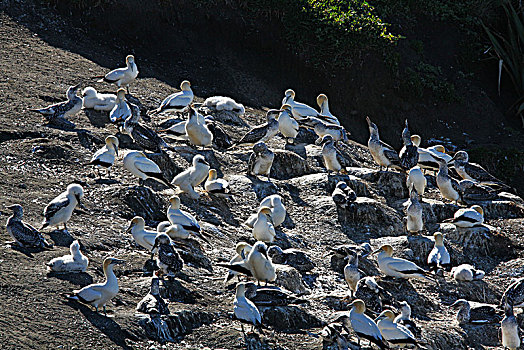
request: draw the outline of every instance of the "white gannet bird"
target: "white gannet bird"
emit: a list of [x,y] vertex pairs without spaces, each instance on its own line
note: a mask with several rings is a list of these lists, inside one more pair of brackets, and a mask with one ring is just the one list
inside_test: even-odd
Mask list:
[[185,125],[185,133],[189,141],[193,145],[203,147],[208,147],[212,145],[213,139],[213,135],[209,129],[206,125],[205,120],[196,110],[189,106],[189,117]]
[[519,349],[521,344],[521,340],[519,334],[519,326],[514,314],[513,307],[509,304],[505,302],[504,312],[505,310],[505,317],[502,319],[501,324],[502,344],[506,350],[506,348],[510,350],[515,350]]
[[118,154],[119,140],[114,136],[108,136],[105,140],[105,145],[95,153],[92,157],[90,162],[85,165],[92,165],[96,167],[100,179],[101,178],[99,168],[102,167],[106,169],[108,175],[110,179],[111,177],[109,168],[114,164],[115,158]]
[[208,174],[210,167],[209,163],[205,160],[204,156],[198,154],[193,157],[192,162],[192,166],[180,173],[172,179],[172,184],[178,186],[183,193],[188,193],[190,197],[194,199],[198,199],[201,195],[193,189],[202,183],[206,178]]
[[245,109],[243,105],[237,102],[230,97],[218,96],[213,96],[208,98],[204,101],[203,106],[216,111],[231,111],[238,115],[242,115],[245,113]]
[[259,311],[253,302],[245,297],[246,283],[241,282],[236,285],[236,292],[234,302],[234,314],[235,318],[242,322],[241,323],[242,331],[245,338],[245,333],[242,321],[250,324],[254,327],[260,328],[261,324],[261,316]]
[[260,281],[271,282],[276,279],[276,272],[273,264],[267,253],[267,247],[265,243],[258,241],[252,247],[252,248],[244,262],[240,262],[229,264],[218,263],[217,265],[236,271],[255,278],[260,286]]
[[180,86],[181,91],[170,95],[165,98],[157,109],[152,111],[150,114],[156,114],[168,111],[168,112],[173,111],[179,113],[184,112],[187,108],[192,102],[194,97],[190,82],[184,79]]
[[310,106],[303,103],[297,102],[294,100],[295,96],[295,92],[291,89],[287,89],[285,92],[285,95],[282,101],[282,105],[288,104],[292,109],[293,116],[299,120],[303,119],[304,117],[311,116],[317,117],[319,114],[317,110]]
[[332,114],[329,109],[328,98],[325,94],[319,94],[317,97],[317,103],[320,109],[320,113],[323,119],[329,123],[331,124],[340,125],[338,118],[333,115]]
[[344,276],[345,280],[349,287],[351,292],[351,296],[353,297],[356,291],[358,282],[361,278],[360,272],[358,268],[358,263],[359,257],[358,253],[354,253],[347,256],[348,261],[344,268]]
[[124,156],[123,161],[124,167],[141,181],[151,178],[156,180],[173,189],[175,188],[164,176],[161,170],[156,163],[146,157],[145,153],[138,151],[130,151]]
[[232,193],[230,192],[229,183],[224,179],[217,179],[217,171],[214,169],[210,169],[208,174],[208,178],[206,180],[204,184],[204,188],[206,192],[212,195],[219,197],[228,198],[232,196]]
[[77,85],[69,87],[66,93],[67,101],[63,101],[46,107],[41,109],[30,109],[30,111],[38,112],[42,115],[48,120],[52,120],[58,118],[65,118],[76,115],[81,110],[82,106],[82,98],[78,97],[76,94],[81,84],[77,84]]
[[83,255],[80,249],[80,245],[78,240],[74,240],[71,244],[69,249],[71,254],[60,257],[55,258],[51,260],[46,264],[48,271],[59,272],[85,272],[89,264],[89,260],[87,256]]
[[75,290],[70,294],[66,295],[69,299],[76,300],[89,305],[94,306],[97,312],[99,307],[102,306],[105,314],[106,312],[106,303],[112,299],[118,293],[119,289],[118,281],[113,271],[113,267],[118,264],[123,264],[125,261],[109,257],[104,260],[103,265],[103,269],[105,277],[105,282],[89,285],[79,290]]
[[453,276],[456,281],[465,281],[480,280],[484,278],[485,272],[482,270],[478,270],[473,266],[469,264],[462,264],[452,268],[451,272]]
[[483,225],[484,219],[484,212],[482,208],[478,205],[474,205],[469,208],[463,208],[456,211],[453,218],[444,220],[444,222],[448,222],[453,223],[456,227],[466,228]]
[[37,229],[23,221],[23,209],[21,205],[15,204],[6,208],[13,211],[13,215],[9,217],[6,223],[6,230],[17,245],[24,247],[34,247],[45,248],[53,246],[48,243],[42,235]]
[[404,170],[408,170],[412,168],[417,165],[419,158],[417,147],[412,142],[407,119],[405,121],[405,127],[402,133],[402,140],[404,145],[399,154],[399,161],[400,165]]
[[41,230],[49,226],[54,226],[58,227],[62,223],[64,226],[64,230],[67,231],[66,223],[71,217],[74,209],[78,206],[82,208],[85,208],[81,202],[81,199],[84,194],[82,186],[78,184],[70,184],[65,191],[51,201],[44,209],[43,216],[44,214],[44,220],[40,229]]
[[408,232],[413,233],[417,233],[423,230],[424,225],[422,215],[423,217],[423,208],[419,200],[419,196],[416,189],[413,186],[410,190],[410,199],[409,199],[406,211],[407,216],[406,219],[406,228]]
[[278,117],[279,130],[286,139],[286,143],[293,144],[295,139],[298,134],[299,128],[299,123],[295,120],[293,116],[291,107],[286,104],[281,107],[282,111]]
[[421,137],[418,135],[411,135],[412,144],[418,148],[419,157],[418,164],[421,168],[436,171],[438,171],[439,167],[438,163],[435,158],[436,157],[443,159],[447,163],[451,162],[452,157],[446,154],[446,148],[442,145],[437,145],[426,148],[420,147],[421,141]]
[[[267,207],[271,208],[271,217],[274,227],[280,226],[285,220],[287,213],[286,209],[282,201],[282,197],[278,194],[274,194],[266,197],[261,201],[258,208]],[[248,227],[252,228],[258,216],[258,210],[257,213],[252,214],[245,223]]]
[[395,318],[394,313],[390,310],[385,310],[378,316],[377,321],[378,319],[377,325],[381,333],[385,340],[392,344],[396,346],[405,347],[409,345],[416,345],[417,341],[415,337],[412,332],[402,325],[394,322]]
[[357,198],[356,193],[351,189],[347,183],[343,181],[339,181],[336,186],[332,194],[332,198],[336,205],[344,209],[352,205],[352,204]]
[[[249,244],[245,242],[238,242],[235,248],[235,254],[231,259],[228,264],[242,263],[246,261],[248,255],[251,251],[253,247]],[[226,283],[239,274],[238,272],[231,270],[229,270],[224,279],[224,283]]]
[[253,150],[248,161],[248,167],[247,174],[254,176],[262,175],[266,176],[268,181],[270,181],[270,173],[272,165],[274,158],[274,154],[267,146],[264,142],[259,142],[253,146]]
[[137,77],[139,72],[133,55],[127,55],[126,58],[126,68],[121,68],[115,69],[109,72],[103,76],[98,76],[94,78],[103,78],[98,81],[101,82],[106,82],[114,84],[118,86],[119,88],[123,86],[127,87],[127,91],[129,94],[129,86]]
[[408,190],[412,188],[412,186],[416,189],[417,193],[421,196],[424,194],[426,186],[427,186],[427,180],[419,166],[415,166],[409,170],[408,175],[406,182],[406,183]]
[[348,305],[352,307],[349,313],[349,319],[351,326],[357,335],[358,337],[359,345],[360,347],[360,339],[362,338],[366,339],[375,344],[381,349],[389,349],[384,342],[384,339],[376,323],[370,317],[365,314],[366,308],[364,301],[357,299]]
[[82,92],[83,108],[88,109],[93,109],[97,111],[110,111],[115,107],[117,95],[113,94],[103,94],[99,93],[92,87],[86,87]]
[[261,142],[265,142],[269,140],[278,134],[279,130],[279,123],[275,116],[282,112],[281,110],[271,109],[266,112],[267,122],[265,123],[254,127],[249,131],[243,135],[241,139],[233,144],[229,149],[231,149],[239,145],[246,145],[251,146]]
[[128,227],[124,233],[131,233],[136,243],[140,246],[144,248],[149,251],[151,251],[155,242],[156,237],[159,233],[157,231],[145,230],[145,222],[143,218],[139,216],[135,216],[130,222]]
[[324,164],[329,174],[332,171],[339,173],[345,173],[349,162],[346,159],[336,147],[334,140],[331,135],[327,134],[328,135],[324,135],[320,143],[318,144],[322,146],[322,153]]
[[414,263],[405,259],[392,257],[394,250],[391,245],[383,245],[381,248],[373,253],[379,252],[377,259],[380,271],[387,275],[387,276],[404,278],[408,279],[413,278],[425,280],[434,281],[431,277],[431,273],[421,268]]
[[427,262],[430,268],[430,271],[434,271],[439,268],[443,268],[447,271],[451,271],[451,263],[450,256],[448,251],[444,245],[444,238],[441,232],[435,232],[433,236],[435,241],[434,247],[428,255]]
[[183,230],[190,232],[201,238],[200,234],[201,228],[197,220],[191,213],[184,211],[180,209],[180,198],[177,196],[173,196],[169,198],[170,206],[168,207],[166,215],[171,225],[180,225]]
[[411,318],[411,306],[405,301],[403,301],[399,303],[400,305],[400,314],[395,318],[393,322],[401,325],[407,328],[416,338],[420,338],[420,330],[417,326],[415,322]]
[[116,99],[114,107],[110,110],[109,117],[110,121],[114,124],[121,125],[128,119],[132,116],[132,111],[129,104],[127,102],[125,96],[125,89],[118,89],[117,92]]
[[458,151],[452,159],[454,162],[454,167],[458,174],[465,180],[470,180],[479,183],[489,185],[494,185],[499,186],[503,188],[509,188],[509,186],[503,183],[503,182],[492,175],[486,170],[481,166],[477,164],[469,162],[469,156],[467,152],[463,151]]
[[443,198],[447,199],[454,202],[456,204],[460,201],[462,201],[462,189],[458,181],[449,176],[447,163],[443,159],[439,158],[435,158],[439,165],[439,170],[436,177],[436,182],[439,189]]
[[257,241],[261,241],[267,243],[271,243],[274,241],[276,234],[275,229],[272,223],[271,214],[271,207],[263,207],[259,208],[257,218],[253,226],[252,232],[254,237]]
[[186,134],[185,125],[186,127],[187,120],[185,120],[176,123],[169,127],[170,128],[160,130],[159,132],[163,132],[173,136],[177,139],[182,140],[188,140],[188,138]]
[[326,135],[331,135],[336,142],[348,142],[348,133],[345,128],[339,125],[327,123],[318,118],[314,117],[306,117],[299,122],[306,128],[314,131],[318,138],[316,142],[318,144],[322,138]]
[[156,261],[161,273],[166,274],[170,277],[174,277],[177,273],[181,271],[183,267],[183,261],[178,253],[172,244],[171,240],[167,234],[163,233],[159,233],[156,238],[152,250],[152,256],[157,252],[157,257]]
[[386,171],[391,167],[399,169],[400,165],[400,159],[398,153],[389,145],[381,141],[379,137],[379,133],[378,128],[376,124],[372,123],[369,117],[366,117],[370,133],[370,137],[368,141],[368,148],[375,162],[379,165],[382,171],[382,167],[386,167]]

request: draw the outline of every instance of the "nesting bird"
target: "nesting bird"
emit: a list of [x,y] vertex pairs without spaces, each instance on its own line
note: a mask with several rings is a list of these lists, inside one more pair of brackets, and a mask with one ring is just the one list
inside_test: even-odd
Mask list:
[[381,170],[385,166],[387,171],[391,167],[397,168],[400,167],[400,159],[398,154],[392,147],[385,143],[380,140],[378,128],[376,124],[372,123],[369,117],[366,117],[370,133],[370,137],[368,141],[368,147],[371,154],[376,163],[379,165]]
[[232,196],[230,191],[229,184],[225,179],[221,179],[217,178],[217,171],[214,169],[210,169],[208,174],[208,178],[206,180],[204,184],[204,188],[206,192],[212,195],[219,197],[228,198]]
[[293,144],[295,139],[298,134],[299,128],[299,123],[295,120],[293,116],[291,107],[287,103],[281,107],[282,111],[278,117],[279,130],[286,139],[286,143]]
[[238,115],[241,115],[245,113],[245,109],[243,105],[237,102],[230,97],[220,96],[213,96],[208,98],[204,101],[203,106],[216,111],[231,111]]
[[[265,207],[269,207],[271,210],[271,217],[274,227],[280,226],[285,220],[287,213],[286,209],[282,201],[282,197],[278,194],[274,194],[266,197],[261,201],[258,208]],[[248,227],[252,228],[258,216],[258,210],[257,213],[251,215],[245,223]]]
[[430,277],[431,273],[421,268],[414,263],[405,259],[392,257],[394,250],[391,245],[384,245],[379,249],[373,253],[379,252],[377,259],[380,271],[387,275],[387,276],[404,278],[408,279],[413,278],[424,280],[435,281]]
[[385,310],[378,316],[377,321],[378,319],[377,325],[381,333],[385,340],[392,344],[396,346],[405,347],[408,345],[416,345],[417,341],[415,337],[412,332],[401,324],[394,322],[395,316],[393,312],[389,310]]
[[332,198],[336,205],[341,208],[345,209],[351,205],[357,198],[356,193],[351,189],[347,183],[343,181],[339,181],[335,187],[334,191],[332,193]]
[[156,258],[157,265],[160,269],[161,273],[166,274],[170,277],[174,277],[177,273],[181,271],[183,267],[183,260],[182,260],[172,244],[171,240],[167,234],[163,233],[159,233],[155,239],[153,247],[151,251],[153,256],[157,252],[157,260]]
[[92,87],[86,87],[82,92],[83,108],[88,109],[93,109],[97,111],[110,111],[115,107],[116,101],[117,96],[113,94],[103,94],[99,93]]
[[102,167],[106,169],[110,179],[110,167],[114,164],[115,158],[118,154],[119,140],[114,136],[108,136],[105,140],[105,145],[100,149],[92,156],[91,161],[86,165],[92,165],[96,167],[100,179],[101,178],[99,170]]
[[118,89],[117,91],[116,100],[114,105],[109,114],[109,118],[112,123],[121,126],[128,119],[132,116],[132,111],[125,97],[125,89]]
[[453,224],[458,227],[467,228],[482,225],[484,221],[484,212],[482,208],[478,205],[474,205],[469,208],[463,208],[456,211],[453,218],[444,220],[444,222],[449,222]]
[[452,268],[451,272],[453,276],[456,281],[465,281],[480,280],[484,277],[485,273],[483,270],[478,270],[473,266],[469,264],[462,264]]
[[268,141],[279,133],[279,123],[275,116],[282,112],[282,110],[271,109],[266,112],[267,122],[252,128],[252,129],[242,136],[240,140],[234,143],[235,144],[229,148],[233,148],[239,145],[247,145],[251,146],[259,143],[263,143]]
[[203,147],[208,147],[212,145],[213,141],[213,135],[207,126],[205,120],[201,115],[199,118],[199,113],[193,108],[189,105],[189,117],[185,125],[185,133],[189,141],[193,145]]
[[353,297],[364,301],[367,308],[376,313],[380,313],[383,309],[383,305],[387,300],[391,299],[391,295],[378,285],[374,277],[367,276],[360,279],[357,284]]
[[269,243],[273,242],[276,234],[275,229],[272,223],[271,214],[271,208],[267,207],[261,207],[258,211],[257,219],[254,223],[252,231],[254,238],[258,241]]
[[157,231],[145,230],[145,222],[143,218],[139,216],[135,216],[130,222],[128,227],[124,233],[131,233],[136,243],[150,252],[152,250],[155,242],[156,237],[159,233]]
[[203,182],[206,178],[208,174],[210,167],[209,163],[205,159],[202,155],[198,154],[193,157],[192,161],[192,165],[188,168],[173,178],[172,184],[178,186],[184,193],[188,193],[191,198],[197,199],[201,196],[196,192],[194,188]]
[[409,170],[408,175],[406,182],[406,183],[408,190],[411,190],[411,188],[415,188],[418,194],[421,196],[424,194],[426,186],[427,186],[427,180],[419,166],[415,166]]
[[194,97],[190,82],[184,79],[180,86],[181,91],[170,95],[165,98],[161,103],[159,107],[150,114],[155,114],[163,112],[168,112],[173,111],[179,113],[184,112],[187,108],[192,102]]
[[337,125],[340,125],[340,123],[337,117],[336,117],[331,113],[329,109],[328,98],[325,94],[319,94],[317,97],[317,103],[320,109],[320,113],[321,117],[322,118],[329,123]]
[[407,216],[406,221],[406,228],[408,232],[413,233],[417,233],[423,230],[423,226],[424,226],[422,217],[423,215],[423,209],[421,204],[419,200],[419,196],[417,191],[413,185],[410,189],[410,199],[409,199],[406,211]]
[[433,236],[434,236],[435,243],[433,248],[429,254],[427,260],[429,266],[431,271],[437,270],[438,268],[442,268],[447,271],[451,271],[451,262],[449,253],[443,243],[444,239],[443,235],[439,232],[435,232]]
[[[179,231],[186,231],[192,233],[201,238],[200,234],[201,228],[196,219],[191,213],[184,211],[180,209],[180,198],[177,196],[173,196],[169,199],[170,205],[167,210],[167,217],[171,225],[180,225]],[[179,233],[183,235],[183,232]]]
[[106,312],[106,304],[118,293],[119,289],[118,281],[113,269],[115,265],[124,263],[125,261],[109,257],[104,260],[103,265],[103,269],[105,277],[105,282],[102,283],[92,284],[78,290],[74,290],[72,293],[67,295],[68,299],[76,300],[89,305],[94,306],[97,312],[99,307],[102,306],[105,314]]
[[130,103],[129,104],[132,112],[131,116],[124,121],[122,132],[129,135],[137,145],[148,151],[157,152],[162,152],[163,149],[172,149],[155,131],[139,122],[140,116],[140,109],[136,106]]
[[404,145],[399,154],[399,162],[401,167],[406,171],[412,168],[417,165],[419,158],[419,154],[416,146],[412,142],[407,119],[406,119],[405,123],[405,127],[402,133],[402,140]]
[[6,223],[6,230],[15,243],[22,247],[28,247],[47,248],[53,246],[48,243],[42,235],[37,229],[23,221],[23,209],[21,205],[15,204],[6,208],[12,210],[13,214],[8,219]]
[[524,307],[524,278],[520,278],[509,285],[502,296],[501,300],[509,304],[514,307]]
[[95,78],[103,78],[98,81],[103,83],[103,81],[117,85],[119,88],[125,86],[127,89],[128,94],[129,92],[129,85],[135,80],[138,75],[138,69],[133,55],[128,55],[126,58],[126,68],[121,68],[115,69],[102,76]]
[[248,161],[248,168],[247,175],[257,176],[261,175],[266,176],[268,181],[270,181],[270,173],[272,165],[274,158],[274,154],[267,146],[264,142],[259,142],[253,146],[253,150]]
[[59,272],[85,272],[89,264],[89,260],[87,256],[83,255],[80,249],[80,245],[78,240],[74,240],[69,247],[70,251],[70,255],[66,255],[52,259],[46,264],[48,271]]
[[322,146],[322,153],[324,164],[329,174],[329,172],[333,171],[338,173],[342,172],[342,173],[346,172],[346,167],[350,165],[348,161],[335,146],[334,140],[332,136],[328,134],[329,135],[324,135],[320,143]]
[[459,308],[456,318],[459,324],[461,325],[469,323],[479,324],[500,322],[501,318],[503,318],[499,315],[499,311],[494,307],[490,305],[479,305],[472,307],[469,301],[462,299],[458,299],[450,306],[454,308]]
[[44,209],[43,216],[44,214],[44,220],[40,229],[41,230],[49,226],[55,226],[58,228],[59,224],[64,224],[64,230],[67,231],[66,223],[68,222],[72,215],[74,209],[78,206],[82,208],[85,208],[81,202],[81,199],[84,194],[82,186],[75,184],[70,184],[65,191],[51,201]]
[[37,112],[44,116],[48,120],[53,120],[57,118],[65,118],[76,115],[81,110],[82,106],[82,98],[78,97],[76,94],[81,84],[77,84],[77,85],[69,87],[66,93],[67,101],[60,102],[46,107],[41,109],[31,109],[31,111]]
[[123,163],[125,168],[135,176],[139,178],[140,181],[144,181],[149,178],[154,179],[173,189],[174,187],[165,177],[158,165],[153,161],[146,157],[145,153],[138,151],[130,151],[124,156]]

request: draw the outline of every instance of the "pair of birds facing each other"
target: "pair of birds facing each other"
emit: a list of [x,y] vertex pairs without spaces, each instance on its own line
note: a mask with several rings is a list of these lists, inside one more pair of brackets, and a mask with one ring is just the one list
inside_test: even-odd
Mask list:
[[[267,251],[267,247],[265,243],[258,240],[252,247],[245,259],[230,264],[218,263],[218,265],[243,274],[256,279],[259,284],[261,281],[268,282],[273,282],[276,278],[276,274],[275,267],[268,255]],[[241,251],[241,254],[245,254],[245,251]]]
[[288,89],[285,91],[285,95],[282,101],[282,105],[290,105],[293,116],[299,121],[300,121],[306,117],[314,117],[318,118],[324,122],[328,124],[340,125],[339,119],[331,113],[329,109],[329,104],[327,96],[323,94],[318,95],[317,99],[317,103],[320,109],[320,112],[310,106],[306,104],[295,101],[295,93],[292,89]]
[[8,208],[13,211],[13,215],[7,220],[6,226],[6,230],[18,245],[28,247],[36,247],[47,248],[52,246],[44,238],[39,231],[45,228],[49,226],[54,226],[58,227],[60,224],[64,224],[64,230],[68,231],[66,224],[71,217],[74,209],[78,206],[85,208],[80,201],[84,194],[82,186],[76,184],[72,184],[67,187],[66,191],[62,193],[51,201],[44,209],[44,220],[40,229],[38,230],[23,221],[23,210],[22,206],[17,204]]
[[280,226],[284,221],[286,217],[287,213],[286,209],[283,203],[282,197],[277,194],[273,194],[275,195],[270,195],[262,199],[259,205],[257,212],[249,216],[249,218],[245,222],[246,226],[253,228],[254,225],[258,218],[260,209],[263,207],[269,207],[271,210],[271,217],[273,225],[276,227]]

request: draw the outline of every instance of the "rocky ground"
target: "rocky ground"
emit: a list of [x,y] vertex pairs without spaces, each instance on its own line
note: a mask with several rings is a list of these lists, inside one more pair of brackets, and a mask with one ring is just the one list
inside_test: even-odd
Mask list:
[[[0,228],[0,319],[2,348],[153,349],[162,347],[144,325],[148,318],[135,312],[136,305],[148,291],[151,278],[142,271],[149,255],[133,242],[131,235],[123,233],[133,215],[142,215],[152,228],[163,219],[171,190],[150,181],[143,187],[121,166],[122,153],[113,170],[115,181],[97,180],[91,169],[84,165],[107,136],[117,131],[103,114],[83,111],[70,120],[76,124],[74,131],[47,127],[41,117],[26,110],[62,100],[67,86],[80,82],[108,92],[114,88],[89,79],[108,70],[83,56],[51,45],[3,12],[0,16],[0,39],[2,50],[0,89],[0,172],[0,209],[5,219],[11,214],[4,207],[19,202],[24,206],[26,221],[38,227],[44,206],[70,183],[77,182],[84,186],[86,211],[77,211],[68,225],[70,235],[60,231],[46,231],[45,236],[56,245],[50,250],[15,249],[4,243],[10,239],[4,228]],[[433,241],[425,236],[406,236],[402,226],[403,205],[408,199],[402,174],[378,172],[364,146],[353,142],[348,146],[355,161],[347,176],[327,175],[320,162],[320,148],[311,144],[285,148],[285,141],[278,136],[269,145],[278,153],[273,170],[274,182],[268,183],[244,176],[250,149],[243,147],[226,152],[214,149],[200,152],[182,143],[173,143],[176,151],[150,157],[160,162],[170,177],[187,166],[195,154],[200,153],[228,180],[237,196],[232,202],[203,196],[197,202],[181,195],[183,207],[198,218],[213,244],[191,242],[204,255],[196,258],[184,253],[186,264],[169,303],[171,315],[166,319],[172,341],[162,346],[171,349],[236,349],[245,347],[238,322],[231,319],[233,288],[222,283],[226,270],[215,265],[231,258],[236,243],[241,240],[252,241],[250,230],[241,225],[267,194],[279,193],[284,199],[289,216],[278,231],[277,246],[304,250],[315,265],[312,270],[295,275],[296,279],[279,278],[280,282],[309,301],[306,306],[264,309],[264,322],[269,328],[261,344],[254,340],[254,348],[322,349],[322,340],[318,335],[333,313],[348,308],[348,290],[341,273],[341,258],[330,249],[340,245],[369,243],[374,249],[387,242],[396,248],[398,256],[408,257],[423,266]],[[379,283],[391,292],[395,301],[407,300],[411,304],[415,320],[422,328],[422,338],[429,349],[499,349],[498,324],[457,326],[454,311],[447,306],[459,298],[497,305],[505,288],[523,272],[524,245],[521,236],[524,225],[524,206],[518,197],[481,204],[486,210],[487,226],[464,240],[466,233],[438,223],[452,216],[457,207],[443,201],[435,187],[431,186],[423,203],[428,237],[436,230],[444,231],[454,264],[466,262],[487,271],[483,281],[459,284],[447,274],[435,284],[417,281],[393,281],[379,277]],[[95,313],[90,307],[64,300],[61,294],[102,279],[101,261],[108,256],[125,259],[126,263],[116,268],[121,290],[109,308],[108,317]],[[46,273],[45,263],[54,257],[65,254],[72,239],[79,239],[84,253],[92,260],[87,273],[59,275]],[[132,94],[148,109],[156,107],[163,97],[177,88],[152,78],[139,78],[132,87]],[[346,178],[360,197],[353,212],[338,212],[330,196],[336,182]],[[245,119],[251,126],[264,121],[264,111],[247,108]],[[369,275],[379,275],[375,257],[370,256],[362,261],[362,269]],[[247,127],[228,124],[223,126],[235,137]],[[168,115],[152,118],[150,125],[158,130]],[[121,137],[122,148],[133,148],[128,139]],[[145,198],[149,206],[140,205]],[[428,175],[430,185],[435,181]]]

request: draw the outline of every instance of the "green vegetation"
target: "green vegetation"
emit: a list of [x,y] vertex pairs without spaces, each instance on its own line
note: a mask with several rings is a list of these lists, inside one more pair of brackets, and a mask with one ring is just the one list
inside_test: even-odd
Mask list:
[[[487,34],[493,46],[494,54],[501,64],[499,68],[504,68],[508,74],[519,97],[513,107],[517,115],[520,115],[524,129],[524,9],[520,8],[518,13],[509,0],[504,0],[503,7],[507,18],[507,31],[503,34],[497,33],[489,29],[484,25]],[[501,72],[499,70],[499,91],[500,93]]]
[[450,102],[458,100],[458,96],[456,95],[454,85],[448,82],[446,78],[442,75],[441,67],[437,67],[432,65],[420,62],[417,66],[406,68],[405,73],[406,76],[402,79],[401,91],[409,92],[409,96],[417,98],[423,98],[427,92],[431,92],[434,96],[438,96],[440,100]]

